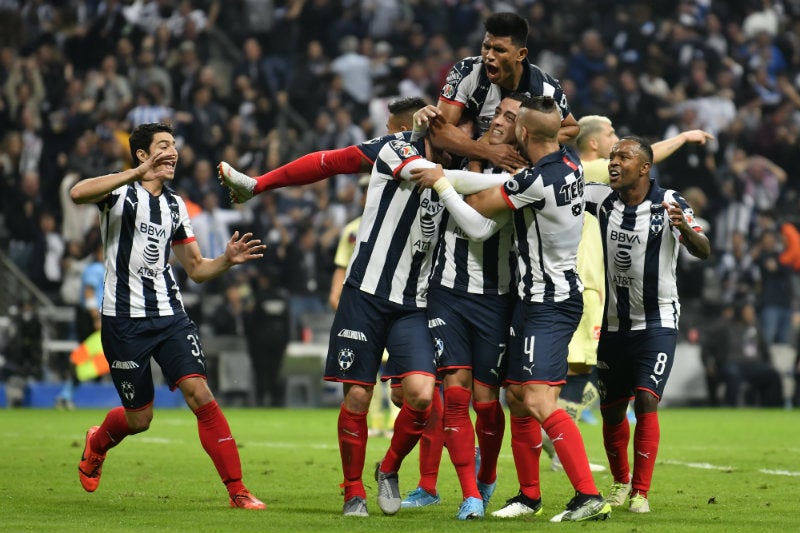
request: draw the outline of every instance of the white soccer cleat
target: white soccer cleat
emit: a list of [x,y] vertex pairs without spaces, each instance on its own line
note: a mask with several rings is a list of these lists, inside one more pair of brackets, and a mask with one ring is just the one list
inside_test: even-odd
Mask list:
[[253,197],[256,180],[236,170],[227,163],[223,161],[218,164],[218,172],[221,184],[229,189],[230,198],[235,203],[244,203]]
[[606,501],[613,507],[618,507],[623,505],[627,501],[632,489],[632,482],[625,483],[617,482],[615,481],[612,485],[606,498]]

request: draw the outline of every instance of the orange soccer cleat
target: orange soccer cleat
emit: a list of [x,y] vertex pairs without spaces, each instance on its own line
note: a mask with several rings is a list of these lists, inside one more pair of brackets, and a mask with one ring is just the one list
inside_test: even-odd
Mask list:
[[93,426],[87,431],[85,445],[79,465],[79,475],[80,481],[84,489],[88,492],[94,492],[97,488],[99,484],[102,471],[102,466],[106,456],[105,454],[98,454],[93,451],[90,444],[90,440],[98,430],[100,426]]
[[247,489],[244,489],[230,496],[230,503],[231,507],[241,508],[251,510],[262,510],[266,509],[266,505],[261,501],[254,497]]

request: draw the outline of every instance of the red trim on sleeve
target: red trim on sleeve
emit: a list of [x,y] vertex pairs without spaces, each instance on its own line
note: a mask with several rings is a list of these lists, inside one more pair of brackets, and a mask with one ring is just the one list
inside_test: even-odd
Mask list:
[[500,185],[501,194],[503,198],[506,203],[512,210],[516,211],[516,207],[510,199],[507,193],[506,193],[504,185]]
[[439,99],[441,101],[454,105],[464,108],[467,107],[462,103],[455,100],[448,99],[444,97],[440,96]]
[[392,174],[395,179],[400,179],[399,176],[400,173],[405,166],[412,161],[419,159],[421,159],[421,156],[417,155],[417,156],[410,157],[402,162],[398,167],[396,167]]
[[569,160],[565,155],[563,158],[562,156],[562,161],[574,171],[577,170],[578,166],[573,162]]
[[172,246],[179,245],[184,245],[196,241],[196,238],[193,236],[185,239],[172,241]]

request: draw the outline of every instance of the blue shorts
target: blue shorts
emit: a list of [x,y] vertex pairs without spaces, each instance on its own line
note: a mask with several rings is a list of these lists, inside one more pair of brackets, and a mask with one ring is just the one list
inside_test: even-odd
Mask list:
[[154,392],[150,361],[151,357],[156,360],[169,386],[173,389],[185,378],[195,376],[206,378],[206,363],[197,327],[184,313],[178,315],[156,318],[102,317],[101,337],[105,355],[108,361],[112,378],[123,406],[131,410],[141,409],[153,402]]
[[647,390],[660,400],[669,377],[673,363],[677,339],[677,330],[670,328],[655,328],[651,329],[621,332],[602,332],[598,348],[598,381],[601,406],[608,406],[623,401],[629,401],[633,396],[635,390]]
[[508,336],[514,295],[486,295],[472,294],[441,287],[430,289],[428,296],[428,324],[437,349],[439,372],[458,369],[470,369],[473,374],[473,379],[489,387],[499,388],[504,381],[508,360],[507,354]]
[[374,385],[381,365],[381,358],[385,347],[389,354],[382,373],[382,380],[401,379],[407,375],[417,373],[436,376],[434,345],[427,326],[426,309],[403,306],[374,296],[355,288],[344,286],[332,326],[324,376],[324,380],[369,385]]
[[506,382],[510,384],[541,383],[552,385],[565,384],[568,367],[567,357],[569,343],[581,319],[583,304],[583,297],[579,294],[560,302],[531,303],[517,301],[514,310],[509,341],[509,363]]

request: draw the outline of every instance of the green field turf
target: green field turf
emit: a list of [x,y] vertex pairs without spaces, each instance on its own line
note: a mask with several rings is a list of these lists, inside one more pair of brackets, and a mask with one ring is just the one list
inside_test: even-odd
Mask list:
[[[87,426],[101,422],[103,411],[0,410],[0,439],[3,457],[0,466],[0,531],[107,533],[112,532],[343,532],[580,531],[639,533],[686,532],[800,532],[796,498],[800,487],[800,411],[670,409],[661,411],[662,440],[650,498],[652,513],[641,516],[619,509],[604,523],[552,524],[547,521],[573,496],[565,474],[550,471],[548,458],[543,458],[542,483],[545,514],[531,519],[487,519],[463,523],[453,518],[461,499],[456,478],[445,451],[439,485],[443,504],[426,509],[402,510],[394,517],[383,516],[377,506],[372,470],[389,445],[386,438],[370,439],[365,476],[371,516],[365,519],[341,517],[341,478],[335,429],[337,410],[281,410],[229,409],[225,410],[241,451],[246,485],[269,506],[263,513],[228,508],[227,495],[211,463],[199,444],[194,416],[187,410],[158,410],[149,432],[131,437],[108,455],[99,489],[91,495],[81,489],[76,470]],[[518,491],[508,434],[500,459],[498,485],[490,512]],[[581,425],[591,461],[605,464],[599,426]],[[399,475],[402,493],[413,489],[417,480],[416,450],[406,461]],[[606,472],[595,475],[600,489],[606,491],[612,480]]]

